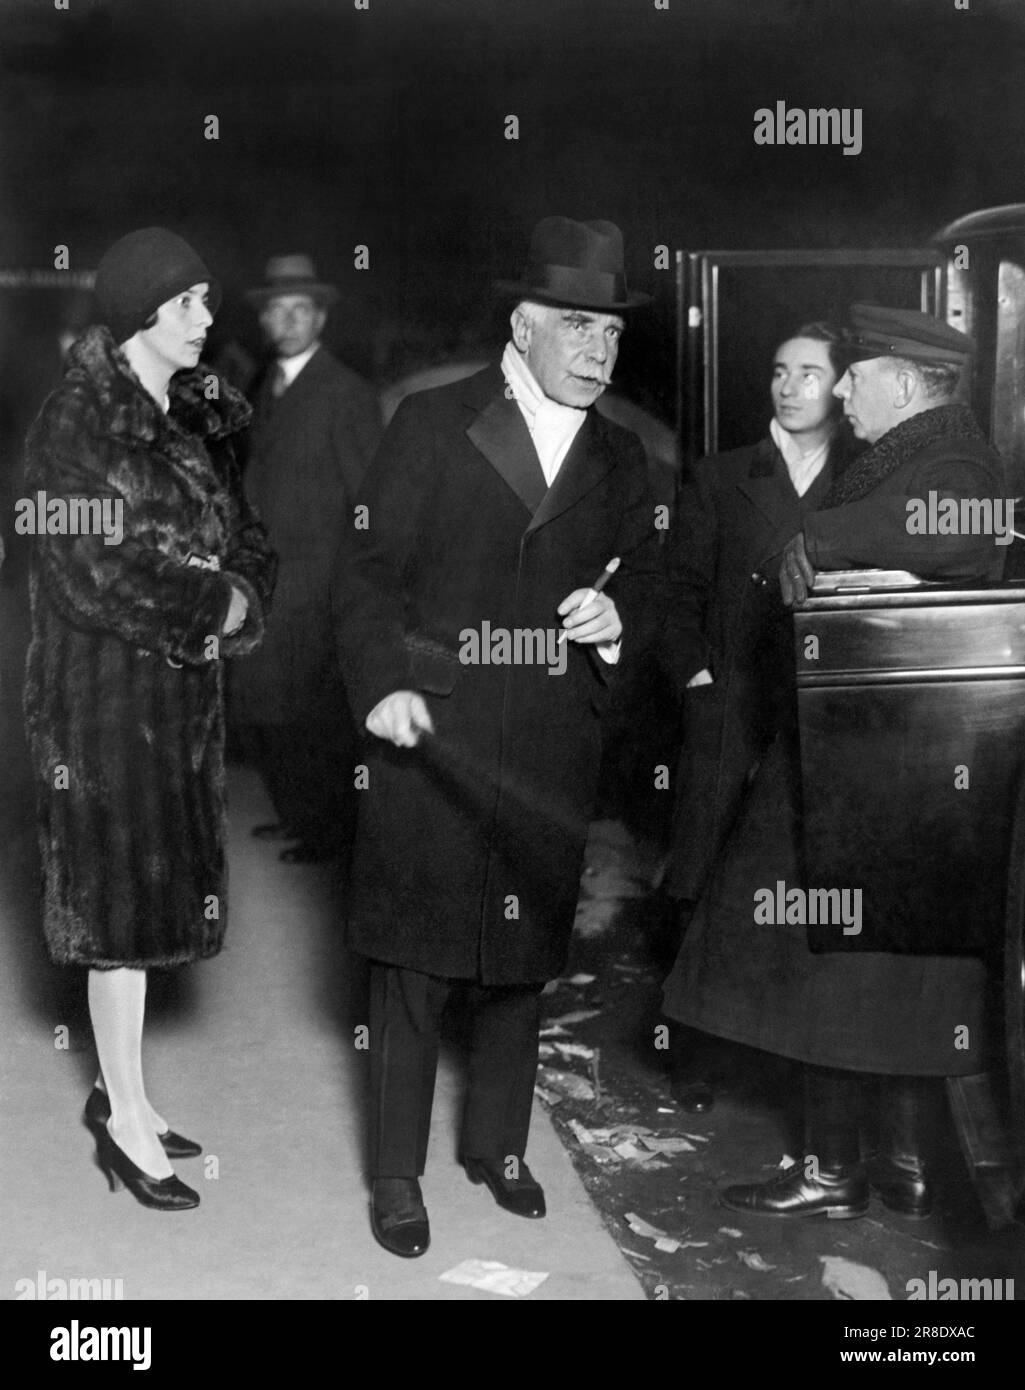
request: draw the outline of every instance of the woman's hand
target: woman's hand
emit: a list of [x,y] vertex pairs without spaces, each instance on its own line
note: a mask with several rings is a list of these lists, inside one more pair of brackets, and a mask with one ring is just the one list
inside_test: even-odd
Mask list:
[[245,595],[236,587],[232,585],[230,605],[221,631],[223,635],[229,637],[235,635],[244,625],[248,611],[248,601]]

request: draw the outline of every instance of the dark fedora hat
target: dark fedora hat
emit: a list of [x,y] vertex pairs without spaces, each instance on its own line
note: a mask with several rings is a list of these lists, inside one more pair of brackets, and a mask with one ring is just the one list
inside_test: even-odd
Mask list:
[[579,222],[559,215],[542,219],[533,229],[527,267],[520,281],[499,280],[494,283],[500,291],[547,303],[607,311],[635,308],[650,302],[651,297],[645,293],[627,291],[622,233],[615,224],[602,220]]
[[264,285],[246,291],[245,298],[257,307],[263,307],[270,298],[282,295],[308,295],[325,308],[337,300],[338,294],[335,287],[319,281],[312,258],[304,254],[286,254],[271,257],[266,264]]

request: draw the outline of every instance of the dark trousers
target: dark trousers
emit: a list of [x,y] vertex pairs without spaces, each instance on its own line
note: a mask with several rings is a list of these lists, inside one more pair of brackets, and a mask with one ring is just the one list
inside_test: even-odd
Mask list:
[[430,976],[408,969],[372,962],[370,972],[370,1176],[418,1178],[425,1170],[438,1052],[441,1016],[452,989],[464,991],[471,1014],[470,1056],[459,1149],[460,1158],[523,1159],[526,1149],[536,1077],[541,985],[491,987]]
[[260,726],[257,730],[257,750],[261,772],[277,818],[302,841],[336,850],[351,839],[355,810],[353,741],[347,737],[347,729],[298,723]]

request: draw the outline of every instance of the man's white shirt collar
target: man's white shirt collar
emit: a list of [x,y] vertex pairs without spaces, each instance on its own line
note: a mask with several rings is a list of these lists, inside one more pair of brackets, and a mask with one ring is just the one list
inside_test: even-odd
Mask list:
[[275,359],[283,375],[285,388],[289,387],[301,371],[321,346],[318,341],[305,351],[294,356]]
[[806,455],[802,454],[796,439],[774,419],[770,423],[770,435],[783,458],[794,487],[799,497],[804,495],[821,472],[826,463],[830,441],[826,441],[817,449]]

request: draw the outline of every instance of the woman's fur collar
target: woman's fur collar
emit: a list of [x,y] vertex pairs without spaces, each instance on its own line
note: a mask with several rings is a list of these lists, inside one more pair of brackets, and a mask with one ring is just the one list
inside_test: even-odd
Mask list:
[[[98,394],[105,433],[126,436],[142,441],[153,441],[166,426],[168,417],[145,389],[107,327],[97,325],[86,329],[70,349],[65,374],[65,381],[87,381]],[[169,382],[170,419],[185,431],[206,441],[219,439],[243,429],[250,421],[252,410],[243,395],[201,363],[194,369],[177,373]],[[217,397],[209,399],[206,392],[211,381],[217,382]]]

